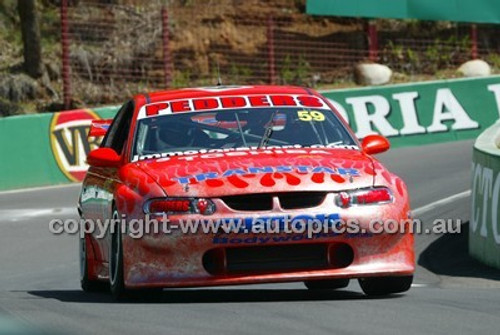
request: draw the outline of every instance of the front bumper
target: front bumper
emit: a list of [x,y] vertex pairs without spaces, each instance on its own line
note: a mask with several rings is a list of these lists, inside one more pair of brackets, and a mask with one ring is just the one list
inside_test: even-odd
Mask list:
[[[344,278],[356,278],[372,276],[400,276],[413,274],[415,267],[413,235],[409,233],[347,235],[317,234],[309,238],[305,235],[289,235],[291,236],[241,233],[225,234],[200,232],[187,234],[175,230],[172,234],[156,233],[147,234],[138,240],[127,235],[123,236],[124,278],[126,287],[131,288],[154,287],[189,287],[301,281],[319,279]],[[307,260],[302,263],[296,259],[292,266],[284,267],[277,263],[276,269],[258,266],[253,270],[248,267],[243,271],[231,267],[228,253],[240,248],[247,248],[239,250],[258,250],[259,255],[273,254],[275,250],[287,250],[278,246],[286,246],[300,254],[301,250],[312,249],[312,245],[322,246],[326,251],[324,265],[306,266]],[[354,219],[363,227],[368,227],[369,221],[375,218],[382,220],[406,220],[408,211],[407,201],[400,200],[390,204],[342,209],[332,206],[332,199],[328,197],[322,205],[308,211],[307,215],[336,213],[343,219]],[[292,210],[284,211],[278,208],[262,213],[236,212],[217,202],[218,212],[210,219],[253,217],[280,215],[296,216],[304,214],[304,210]],[[352,250],[352,259],[340,265],[335,260],[337,250]],[[176,224],[179,217],[170,217],[170,224]],[[207,217],[191,217],[195,220]],[[206,262],[209,257],[214,259],[210,262]],[[284,261],[278,258],[278,262]]]

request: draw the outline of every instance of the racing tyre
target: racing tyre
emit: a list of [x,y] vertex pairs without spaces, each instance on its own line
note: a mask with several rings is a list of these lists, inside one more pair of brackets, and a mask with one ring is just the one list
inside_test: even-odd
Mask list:
[[123,271],[123,252],[122,245],[121,226],[118,220],[119,218],[118,212],[114,209],[112,218],[113,220],[114,230],[113,228],[110,235],[109,262],[109,279],[111,292],[112,296],[115,301],[121,300],[125,296],[126,292],[124,284]]
[[79,239],[79,249],[80,271],[80,281],[81,287],[84,292],[103,292],[110,289],[107,283],[96,280],[90,279],[89,272],[89,256],[88,251],[90,247],[90,242],[86,236]]
[[349,279],[347,278],[343,278],[341,279],[333,279],[323,280],[305,281],[304,284],[309,290],[317,290],[338,289],[347,287],[349,283]]
[[384,277],[362,278],[359,279],[359,283],[364,293],[369,296],[380,296],[404,292],[409,290],[413,281],[413,276],[401,276],[397,277]]

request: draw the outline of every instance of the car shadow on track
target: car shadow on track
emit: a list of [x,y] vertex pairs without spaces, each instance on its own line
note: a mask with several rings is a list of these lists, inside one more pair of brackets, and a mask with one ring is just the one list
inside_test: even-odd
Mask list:
[[495,280],[500,280],[500,270],[487,266],[473,258],[468,253],[469,222],[462,224],[461,234],[445,234],[428,246],[420,255],[417,264],[438,275],[475,278]]
[[[130,303],[154,303],[177,304],[202,303],[269,302],[323,301],[360,300],[387,299],[392,299],[401,297],[404,295],[394,295],[374,298],[366,296],[362,293],[344,290],[325,290],[309,291],[305,289],[169,289],[155,294],[147,293],[135,292],[121,302]],[[54,299],[64,302],[91,303],[113,303],[111,296],[107,293],[88,293],[78,290],[45,290],[41,291],[29,291],[28,294],[41,298]]]

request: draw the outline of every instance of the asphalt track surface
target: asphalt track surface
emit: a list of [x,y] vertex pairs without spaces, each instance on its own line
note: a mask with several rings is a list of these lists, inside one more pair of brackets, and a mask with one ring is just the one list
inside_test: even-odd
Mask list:
[[[77,218],[74,207],[79,189],[78,185],[0,194],[0,327],[19,322],[61,334],[230,334],[494,334],[500,334],[500,272],[481,265],[467,256],[467,224],[462,225],[463,233],[456,235],[416,235],[416,246],[418,261],[414,287],[406,294],[374,299],[365,297],[355,280],[344,290],[312,292],[306,290],[302,283],[239,286],[195,289],[179,289],[164,291],[160,298],[152,301],[137,300],[115,303],[108,294],[85,294],[79,289],[78,271],[77,236],[52,236],[48,229],[48,222],[53,218]],[[414,148],[396,149],[378,157],[387,167],[404,178],[409,187],[412,207],[416,209],[470,189],[471,140]],[[424,207],[418,216],[428,228],[435,218],[461,219],[465,224],[469,217],[469,196],[463,196],[444,204]]]

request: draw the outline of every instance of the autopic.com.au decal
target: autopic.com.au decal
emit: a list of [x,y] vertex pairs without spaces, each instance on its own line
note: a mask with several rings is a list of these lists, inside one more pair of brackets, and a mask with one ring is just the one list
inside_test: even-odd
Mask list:
[[88,134],[92,120],[99,120],[100,118],[95,112],[86,109],[67,111],[67,112],[54,113],[50,125],[50,139],[52,152],[59,168],[64,175],[71,181],[78,182],[84,179],[88,166],[86,163],[87,154],[92,150],[98,147],[102,138],[88,138]]

